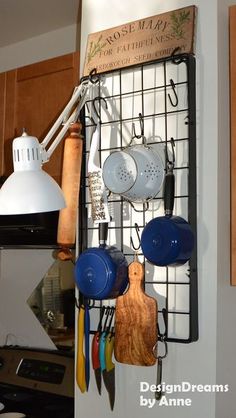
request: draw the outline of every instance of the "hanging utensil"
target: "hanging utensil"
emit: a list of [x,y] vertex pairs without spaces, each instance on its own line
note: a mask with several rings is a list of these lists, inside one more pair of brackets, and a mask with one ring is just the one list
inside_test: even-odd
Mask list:
[[87,392],[89,388],[90,376],[90,321],[89,306],[88,301],[86,301],[85,308],[85,374],[86,386]]
[[[95,102],[97,99],[101,100],[102,98],[95,98],[93,101],[93,109],[97,116],[96,128],[92,136],[89,155],[88,164],[88,182],[90,195],[91,199],[92,213],[92,218],[94,223],[108,222],[110,221],[110,217],[108,209],[108,204],[106,191],[103,180],[102,170],[100,164],[98,163],[99,155],[99,150],[101,139],[101,121],[95,106]],[[106,103],[105,99],[102,100]]]
[[77,333],[78,337],[77,346],[77,350],[76,371],[76,378],[77,384],[81,392],[84,393],[86,390],[85,368],[85,358],[83,350],[84,338],[84,329],[85,309],[83,305],[79,307],[78,314],[78,329]]
[[108,392],[110,405],[112,411],[114,409],[115,397],[115,365],[112,360],[114,348],[114,334],[113,330],[108,333],[108,334],[106,338],[105,347],[105,352],[106,370],[103,371],[103,375],[104,383],[106,387]]
[[[168,354],[168,347],[166,339],[167,335],[167,314],[166,309],[162,309],[162,312],[165,326],[165,330],[162,334],[160,331],[159,324],[158,325],[158,340],[154,346],[153,349],[153,353],[157,360],[157,370],[156,385],[155,398],[158,402],[161,399],[164,393],[162,389],[162,360],[166,358]],[[160,342],[164,344],[164,352],[161,356],[158,349],[157,351],[157,348]]]
[[99,359],[101,371],[102,375],[103,373],[103,372],[106,368],[105,349],[105,345],[107,333],[107,322],[109,318],[109,314],[111,313],[111,308],[109,307],[107,307],[105,312],[106,318],[104,325],[103,330],[101,333],[99,343]]
[[96,383],[98,391],[98,392],[101,396],[101,370],[99,358],[99,344],[102,328],[102,322],[105,311],[105,306],[102,307],[102,308],[100,320],[97,329],[96,333],[94,335],[92,342],[92,364],[95,376]]
[[93,247],[82,252],[75,264],[75,279],[78,287],[82,294],[88,298],[99,300],[115,298],[124,292],[128,283],[128,263],[123,253],[114,246],[107,246],[108,223],[99,223],[99,248]]
[[[146,259],[153,264],[159,266],[175,266],[184,264],[190,259],[194,246],[194,236],[190,225],[184,218],[177,216],[173,216],[175,181],[173,170],[174,168],[174,156],[173,161],[167,160],[167,171],[164,184],[164,207],[165,215],[157,217],[148,222],[143,231],[141,238],[141,245],[143,253]],[[172,144],[172,149],[174,154],[174,149]]]
[[[143,118],[141,114],[139,114],[139,118],[141,127],[141,135],[134,134],[128,146],[119,151],[114,152],[109,155],[105,161],[103,167],[103,177],[105,185],[110,191],[121,195],[126,199],[132,202],[144,202],[155,197],[161,189],[164,177],[164,166],[161,158],[158,152],[152,147],[147,145],[147,141],[143,131]],[[142,144],[137,144],[133,145],[134,138],[142,138]]]
[[138,261],[136,256],[134,260],[129,266],[129,281],[130,285],[127,292],[123,295],[118,297],[116,303],[115,328],[115,359],[122,363],[144,366],[150,366],[156,364],[156,358],[154,357],[152,349],[157,340],[157,303],[155,299],[145,294],[143,287],[144,275],[144,265]]
[[[107,339],[110,333],[111,325],[113,319],[114,311],[114,307],[108,308],[108,312],[106,321],[104,326],[104,330],[101,335],[99,347],[99,355],[101,370],[103,378],[104,384],[108,393],[110,404],[112,411],[114,407],[115,393],[115,384],[114,365],[111,358],[112,356],[113,342],[112,338],[109,342]],[[108,326],[106,326],[109,315],[110,319]]]

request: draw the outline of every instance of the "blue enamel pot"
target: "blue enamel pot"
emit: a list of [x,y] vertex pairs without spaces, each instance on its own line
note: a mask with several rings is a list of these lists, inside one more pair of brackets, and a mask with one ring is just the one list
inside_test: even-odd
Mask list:
[[82,253],[77,260],[75,266],[75,281],[81,293],[88,298],[98,300],[116,298],[124,292],[128,284],[128,264],[126,259],[122,252],[115,247],[106,245],[107,224],[99,224],[99,236],[100,234],[99,242],[100,244],[98,248],[96,247],[89,248]]
[[173,172],[174,165],[173,164],[169,164],[165,178],[164,187],[164,208],[165,216],[161,216],[153,219],[145,226],[141,238],[141,248],[146,259],[153,264],[159,266],[176,266],[184,264],[190,259],[194,246],[194,235],[190,225],[186,220],[181,217],[172,215],[174,205],[175,183],[175,178]]
[[190,259],[194,246],[194,236],[191,228],[188,222],[183,218],[176,216],[169,217],[167,216],[162,216],[153,219],[145,226],[141,238],[141,245],[143,253],[147,260],[153,264],[159,266],[175,266],[185,264]]

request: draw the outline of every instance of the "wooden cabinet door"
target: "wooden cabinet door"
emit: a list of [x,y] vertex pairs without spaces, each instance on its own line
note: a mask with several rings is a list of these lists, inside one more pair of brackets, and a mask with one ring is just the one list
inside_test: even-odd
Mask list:
[[230,120],[231,142],[231,209],[231,285],[236,285],[236,6],[231,6],[229,9],[229,21],[230,43]]
[[[69,100],[73,92],[74,88],[79,82],[79,52],[70,54],[33,64],[0,74],[0,133],[2,136],[0,165],[1,175],[8,176],[13,172],[11,147],[13,138],[21,135],[24,127],[29,135],[36,136],[41,142]],[[56,149],[51,157],[49,162],[44,164],[44,168],[60,185],[63,153],[63,140]]]
[[1,177],[4,173],[4,130],[5,126],[4,122],[5,116],[5,106],[6,86],[6,73],[0,73],[0,175]]

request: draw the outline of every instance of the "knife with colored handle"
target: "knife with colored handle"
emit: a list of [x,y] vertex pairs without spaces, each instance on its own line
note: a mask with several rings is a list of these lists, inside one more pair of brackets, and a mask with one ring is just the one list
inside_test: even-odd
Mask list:
[[89,388],[90,374],[90,321],[89,306],[86,302],[85,309],[85,377],[87,392]]
[[[106,320],[104,325],[103,332],[101,332],[99,344],[99,356],[100,366],[102,374],[104,373],[102,372],[106,369],[106,365],[105,350],[106,338],[108,334],[110,329],[113,316],[114,312],[114,309],[109,307],[108,307],[106,311]],[[110,315],[110,321],[108,327],[107,324],[108,321]]]
[[99,356],[99,347],[100,339],[102,328],[102,323],[104,315],[106,309],[103,305],[101,312],[100,320],[97,329],[92,341],[92,364],[95,376],[96,383],[99,395],[100,394],[101,396],[101,372]]
[[100,337],[99,346],[99,357],[101,373],[103,374],[103,373],[106,369],[106,363],[105,352],[105,348],[107,332],[105,331],[103,331]]
[[85,357],[83,351],[84,330],[84,326],[85,312],[84,306],[81,306],[79,310],[78,317],[78,328],[77,333],[78,337],[77,352],[76,373],[76,379],[79,389],[83,394],[86,390],[85,369]]
[[100,331],[97,331],[94,336],[93,338],[92,345],[92,364],[94,371],[96,383],[98,391],[98,392],[101,396],[101,372],[99,356],[99,347],[100,335]]
[[100,365],[104,383],[109,396],[110,404],[112,411],[114,407],[115,395],[115,382],[114,365],[112,362],[112,355],[114,344],[114,339],[111,338],[112,334],[110,331],[112,321],[114,313],[114,308],[110,308],[109,314],[110,316],[110,321],[108,327],[105,326],[105,331],[101,334],[99,346],[99,353]]
[[105,353],[106,369],[103,373],[103,375],[104,383],[108,392],[111,410],[115,409],[114,408],[115,398],[115,365],[112,360],[113,353],[114,349],[114,333],[110,331],[106,338],[105,347]]

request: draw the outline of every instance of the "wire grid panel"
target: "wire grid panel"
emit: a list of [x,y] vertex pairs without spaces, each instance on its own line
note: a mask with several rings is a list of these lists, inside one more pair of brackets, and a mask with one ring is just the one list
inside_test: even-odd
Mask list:
[[[81,225],[85,232],[87,246],[98,246],[98,226],[92,222],[91,213],[91,202],[88,188],[87,175],[87,165],[91,138],[94,126],[87,116],[91,113],[91,103],[93,98],[98,95],[106,100],[107,107],[102,99],[99,104],[101,119],[101,142],[99,152],[99,161],[102,168],[106,158],[114,151],[122,149],[130,143],[133,133],[132,124],[135,124],[136,133],[140,135],[139,113],[143,114],[144,126],[144,134],[149,144],[159,153],[166,168],[166,157],[165,148],[166,144],[171,157],[171,137],[175,142],[175,195],[174,214],[182,217],[189,221],[195,234],[195,247],[190,261],[183,266],[173,267],[156,267],[145,260],[141,251],[137,251],[141,261],[145,262],[145,290],[148,295],[155,297],[158,303],[159,319],[159,325],[162,332],[164,327],[162,309],[166,309],[166,336],[168,341],[183,342],[187,343],[198,339],[197,265],[196,196],[196,151],[195,116],[195,61],[192,55],[183,55],[179,60],[167,59],[146,64],[127,69],[115,71],[102,75],[98,86],[94,89],[93,96],[87,104],[85,114],[85,166],[83,182],[85,191],[81,201],[81,213],[86,207],[87,213],[87,221]],[[140,229],[140,235],[147,222],[155,217],[164,215],[164,211],[162,197],[163,189],[150,201],[148,210],[144,210],[146,206],[141,203],[136,203],[132,205],[117,194],[109,194],[109,209],[112,219],[109,225],[108,244],[117,246],[125,255],[129,263],[133,260],[134,251],[131,245],[131,236],[136,246],[138,242],[135,227],[136,222]],[[96,302],[94,307],[99,307],[100,303]],[[135,138],[135,144],[141,141]]]

